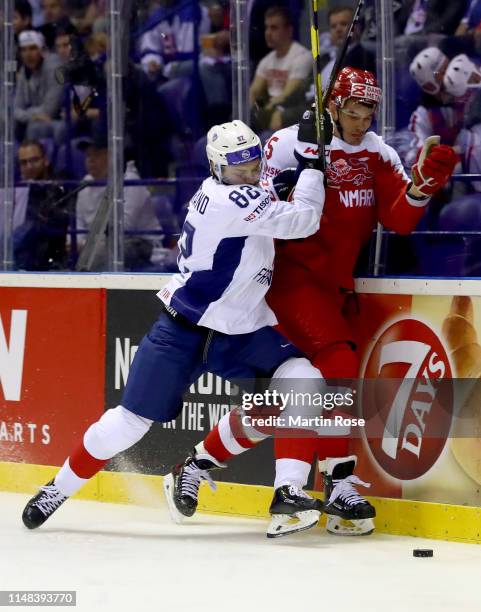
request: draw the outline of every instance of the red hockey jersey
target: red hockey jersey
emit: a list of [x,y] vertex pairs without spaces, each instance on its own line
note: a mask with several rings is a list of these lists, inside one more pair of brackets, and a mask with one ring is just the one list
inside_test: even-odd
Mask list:
[[[418,223],[429,200],[414,200],[405,194],[409,181],[397,153],[373,132],[367,132],[360,145],[350,145],[335,136],[328,150],[328,157],[326,198],[319,230],[313,235],[301,241],[285,241],[277,244],[275,270],[276,281],[287,282],[304,270],[325,286],[353,289],[353,271],[362,246],[367,243],[379,220],[387,228],[402,234],[411,232]],[[294,151],[298,129],[297,125],[277,131],[265,144],[265,163],[262,180],[265,187],[283,169],[297,166]]]

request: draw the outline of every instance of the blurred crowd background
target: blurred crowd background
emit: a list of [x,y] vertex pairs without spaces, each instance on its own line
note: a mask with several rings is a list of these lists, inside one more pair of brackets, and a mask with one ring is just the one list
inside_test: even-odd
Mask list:
[[[121,40],[122,62],[124,205],[124,270],[152,272],[176,271],[177,242],[189,199],[209,172],[205,152],[206,133],[211,126],[234,118],[240,96],[246,99],[250,124],[265,141],[275,130],[294,124],[314,98],[309,32],[309,6],[304,0],[240,0],[248,19],[241,25],[249,42],[244,57],[233,60],[235,2],[226,0],[127,0],[122,5],[122,30],[114,33]],[[19,270],[74,270],[97,211],[102,202],[110,174],[109,161],[108,76],[110,64],[109,7],[107,0],[15,0],[12,23],[16,61],[13,113],[14,195],[11,228],[5,228],[4,199],[0,193],[0,248],[8,231],[13,239],[13,268]],[[460,159],[454,180],[431,203],[416,233],[406,238],[385,233],[375,270],[372,246],[359,261],[359,274],[462,276],[481,276],[481,55],[481,0],[393,0],[394,81],[388,90],[395,117],[384,135],[399,153],[408,172],[426,136],[439,133],[442,142],[456,147]],[[380,78],[379,37],[383,24],[374,0],[367,0],[343,64],[374,71]],[[323,84],[327,85],[337,52],[351,23],[354,2],[326,2],[321,11],[321,56]],[[89,269],[109,270],[107,240],[104,236]],[[247,75],[240,95],[239,68]],[[5,139],[5,126],[1,126],[0,140]],[[6,149],[2,146],[2,168]]]

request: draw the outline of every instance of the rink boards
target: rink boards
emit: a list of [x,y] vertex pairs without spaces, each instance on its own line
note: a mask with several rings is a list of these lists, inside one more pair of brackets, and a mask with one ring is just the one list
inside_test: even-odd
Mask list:
[[[29,492],[47,480],[78,441],[82,432],[105,408],[118,404],[138,342],[158,315],[161,306],[155,294],[169,277],[162,275],[49,275],[1,274],[0,279],[0,490]],[[389,533],[479,542],[481,462],[481,420],[475,400],[476,383],[481,374],[481,280],[397,279],[358,280],[359,305],[351,322],[359,331],[359,348],[366,377],[378,370],[377,357],[388,346],[425,346],[430,350],[418,373],[428,364],[438,365],[444,354],[445,375],[473,380],[473,392],[462,404],[474,437],[457,436],[454,424],[449,426],[445,437],[428,435],[432,422],[439,422],[436,403],[424,407],[422,412],[406,410],[397,448],[383,457],[386,445],[367,433],[354,442],[359,459],[358,475],[372,484],[371,491],[378,512],[377,529]],[[135,447],[113,462],[78,494],[81,498],[155,505],[161,490],[161,476],[212,428],[229,407],[229,384],[208,374],[194,384],[184,398],[184,411],[175,423],[158,425]],[[203,486],[201,506],[205,511],[265,517],[272,493],[273,464],[270,440],[233,461],[229,469],[214,475],[222,481],[216,494]],[[311,487],[320,488],[318,474],[311,474]]]

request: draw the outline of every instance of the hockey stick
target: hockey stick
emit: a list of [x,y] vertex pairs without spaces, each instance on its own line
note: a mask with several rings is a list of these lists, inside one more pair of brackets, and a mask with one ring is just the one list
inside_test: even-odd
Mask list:
[[316,129],[318,150],[318,154],[321,164],[321,169],[325,170],[324,126],[322,85],[321,76],[320,48],[319,33],[319,12],[321,0],[309,0],[310,16],[310,28],[311,50],[313,62],[313,73],[316,113]]
[[328,86],[323,98],[322,107],[324,108],[328,101],[339,72],[343,63],[354,32],[354,29],[360,18],[360,13],[364,4],[364,0],[358,0],[358,4],[354,13],[349,29],[347,33],[342,47],[338,53],[335,64],[331,73]]
[[105,234],[109,219],[111,207],[111,198],[109,197],[108,188],[106,187],[103,193],[99,206],[89,231],[87,239],[78,259],[76,266],[76,271],[90,271],[102,239]]

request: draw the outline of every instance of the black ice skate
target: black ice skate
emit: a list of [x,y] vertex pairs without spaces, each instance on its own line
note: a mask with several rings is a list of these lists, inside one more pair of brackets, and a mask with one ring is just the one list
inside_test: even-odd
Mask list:
[[217,487],[212,478],[209,472],[214,469],[227,467],[207,453],[197,453],[195,449],[188,456],[183,464],[179,464],[173,467],[172,472],[163,477],[164,490],[172,520],[177,523],[182,523],[185,517],[191,517],[195,513],[198,503],[198,493],[202,480],[207,481],[211,489],[215,491]]
[[271,522],[267,531],[267,537],[270,538],[278,537],[305,530],[314,527],[318,522],[323,508],[322,503],[318,500],[309,496],[305,491],[293,485],[285,485],[276,489],[274,495],[269,511],[271,515]]
[[356,455],[342,458],[326,458],[326,470],[323,474],[324,478],[324,490],[325,496],[324,511],[327,516],[327,523],[326,527],[328,532],[337,535],[370,535],[374,530],[374,524],[372,519],[376,516],[375,508],[357,492],[353,485],[369,487],[370,484],[363,482],[353,473],[357,460]]
[[42,525],[69,497],[63,495],[55,485],[53,479],[44,486],[39,491],[35,496],[30,499],[25,508],[22,515],[22,519],[25,526],[30,529],[34,529]]

